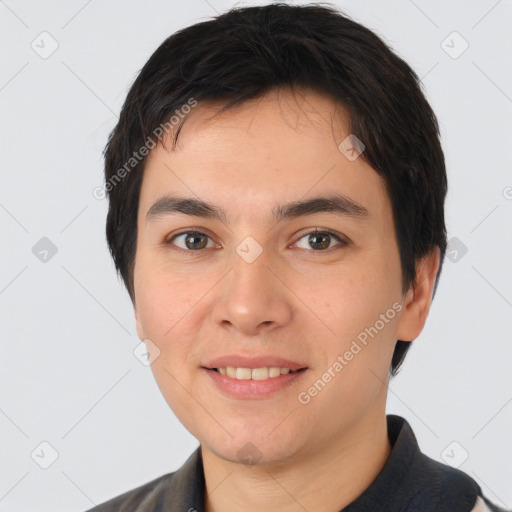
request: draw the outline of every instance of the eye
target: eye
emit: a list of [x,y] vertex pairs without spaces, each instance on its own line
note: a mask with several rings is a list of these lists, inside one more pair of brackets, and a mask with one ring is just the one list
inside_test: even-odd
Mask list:
[[[295,245],[302,249],[311,249],[316,252],[320,252],[338,246],[347,246],[348,242],[344,240],[334,232],[327,230],[321,231],[317,229],[316,230],[305,234],[296,241]],[[218,247],[209,236],[204,233],[197,231],[190,231],[176,234],[165,243],[174,245],[180,249],[189,252],[216,247]],[[334,245],[333,242],[339,242]]]
[[[294,243],[303,249],[313,249],[313,251],[323,251],[332,248],[331,242],[337,241],[339,246],[345,246],[349,244],[336,234],[330,231],[325,231],[315,230],[315,231],[308,233]],[[304,242],[300,241],[304,240]]]
[[176,235],[167,241],[166,243],[175,245],[179,248],[186,251],[196,251],[202,249],[215,247],[216,245],[206,234],[196,231],[189,231],[191,232],[186,232]]

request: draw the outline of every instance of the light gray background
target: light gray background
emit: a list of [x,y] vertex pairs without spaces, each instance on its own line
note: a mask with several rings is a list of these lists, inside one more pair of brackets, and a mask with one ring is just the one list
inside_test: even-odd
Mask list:
[[[2,242],[0,273],[1,356],[0,437],[3,451],[0,478],[0,511],[81,511],[179,467],[198,444],[178,422],[162,398],[151,373],[132,353],[138,343],[130,301],[114,271],[103,236],[107,202],[93,198],[92,190],[102,183],[102,150],[132,81],[152,52],[173,31],[221,12],[234,4],[228,0],[130,1],[78,0],[54,2],[0,0],[0,51],[1,166],[0,215]],[[512,508],[512,380],[510,376],[512,312],[512,186],[511,163],[512,117],[511,37],[512,1],[400,1],[340,1],[335,4],[382,36],[419,74],[441,125],[450,185],[446,214],[449,238],[456,237],[468,250],[451,242],[452,261],[447,260],[426,328],[412,348],[400,375],[391,384],[387,411],[405,416],[413,427],[422,449],[434,459],[459,461],[469,455],[460,468],[476,479],[489,499]],[[31,250],[42,237],[48,237],[59,251],[42,262]],[[57,41],[58,49],[45,59],[39,55],[51,49],[52,40],[43,31]],[[456,59],[465,42],[452,32],[457,31],[470,47]],[[52,449],[59,456],[47,470],[40,467],[52,461]]]

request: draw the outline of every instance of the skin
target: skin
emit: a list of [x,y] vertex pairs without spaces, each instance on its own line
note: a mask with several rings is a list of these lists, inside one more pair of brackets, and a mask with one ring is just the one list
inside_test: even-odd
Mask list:
[[[418,261],[418,279],[405,295],[402,291],[401,269],[390,201],[381,177],[360,157],[351,162],[337,147],[349,134],[347,112],[331,99],[309,90],[294,95],[281,89],[212,117],[221,104],[199,104],[182,128],[177,148],[171,152],[160,145],[150,153],[145,169],[138,214],[138,234],[134,274],[135,314],[140,340],[148,339],[161,350],[151,368],[168,405],[201,445],[207,491],[207,512],[270,509],[336,512],[359,496],[378,475],[390,453],[385,413],[389,369],[396,339],[411,340],[419,335],[427,317],[439,263],[439,250]],[[294,384],[265,399],[240,400],[222,395],[201,366],[210,359],[228,354],[251,356],[272,354],[305,364],[308,368]],[[274,205],[334,193],[341,193],[369,210],[364,219],[323,212],[275,223],[270,217]],[[375,323],[395,302],[403,307],[336,376],[305,406],[298,401],[298,393],[306,391],[351,345],[361,331]],[[157,200],[168,193],[197,198],[213,203],[226,212],[226,222],[181,214],[159,215],[148,221],[145,214]],[[249,264],[235,250],[248,235],[256,239],[264,252]],[[328,249],[312,249],[309,231],[333,231],[349,244],[327,237]],[[204,233],[205,248],[193,250],[185,246],[185,237],[176,237],[191,229]],[[254,465],[244,465],[237,454],[250,441],[260,457]]]

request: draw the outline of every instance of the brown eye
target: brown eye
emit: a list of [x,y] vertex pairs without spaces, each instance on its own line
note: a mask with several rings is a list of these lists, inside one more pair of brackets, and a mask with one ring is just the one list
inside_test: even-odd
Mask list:
[[[199,232],[186,232],[175,236],[167,243],[171,244],[171,243],[175,245],[181,249],[189,251],[195,251],[211,247],[214,245],[210,238],[203,233]],[[211,244],[207,245],[210,240]]]
[[337,235],[329,231],[315,231],[307,234],[301,237],[296,243],[300,248],[305,249],[312,249],[315,251],[322,251],[333,247],[332,242],[336,241],[339,243],[334,246],[339,245],[344,246],[348,244]]

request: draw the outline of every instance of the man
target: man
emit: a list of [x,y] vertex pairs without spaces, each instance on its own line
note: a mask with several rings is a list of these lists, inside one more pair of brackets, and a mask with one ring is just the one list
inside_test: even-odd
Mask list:
[[201,445],[183,467],[96,507],[93,511],[326,511],[479,511],[500,510],[486,499],[473,478],[422,455],[409,424],[401,417],[385,414],[387,383],[399,368],[410,345],[423,329],[441,269],[446,246],[444,215],[446,175],[436,118],[422,93],[415,73],[373,33],[329,7],[275,5],[237,9],[174,34],[155,51],[134,82],[106,149],[106,190],[109,196],[107,236],[112,256],[134,303],[138,335],[146,344],[154,376],[169,406]]

